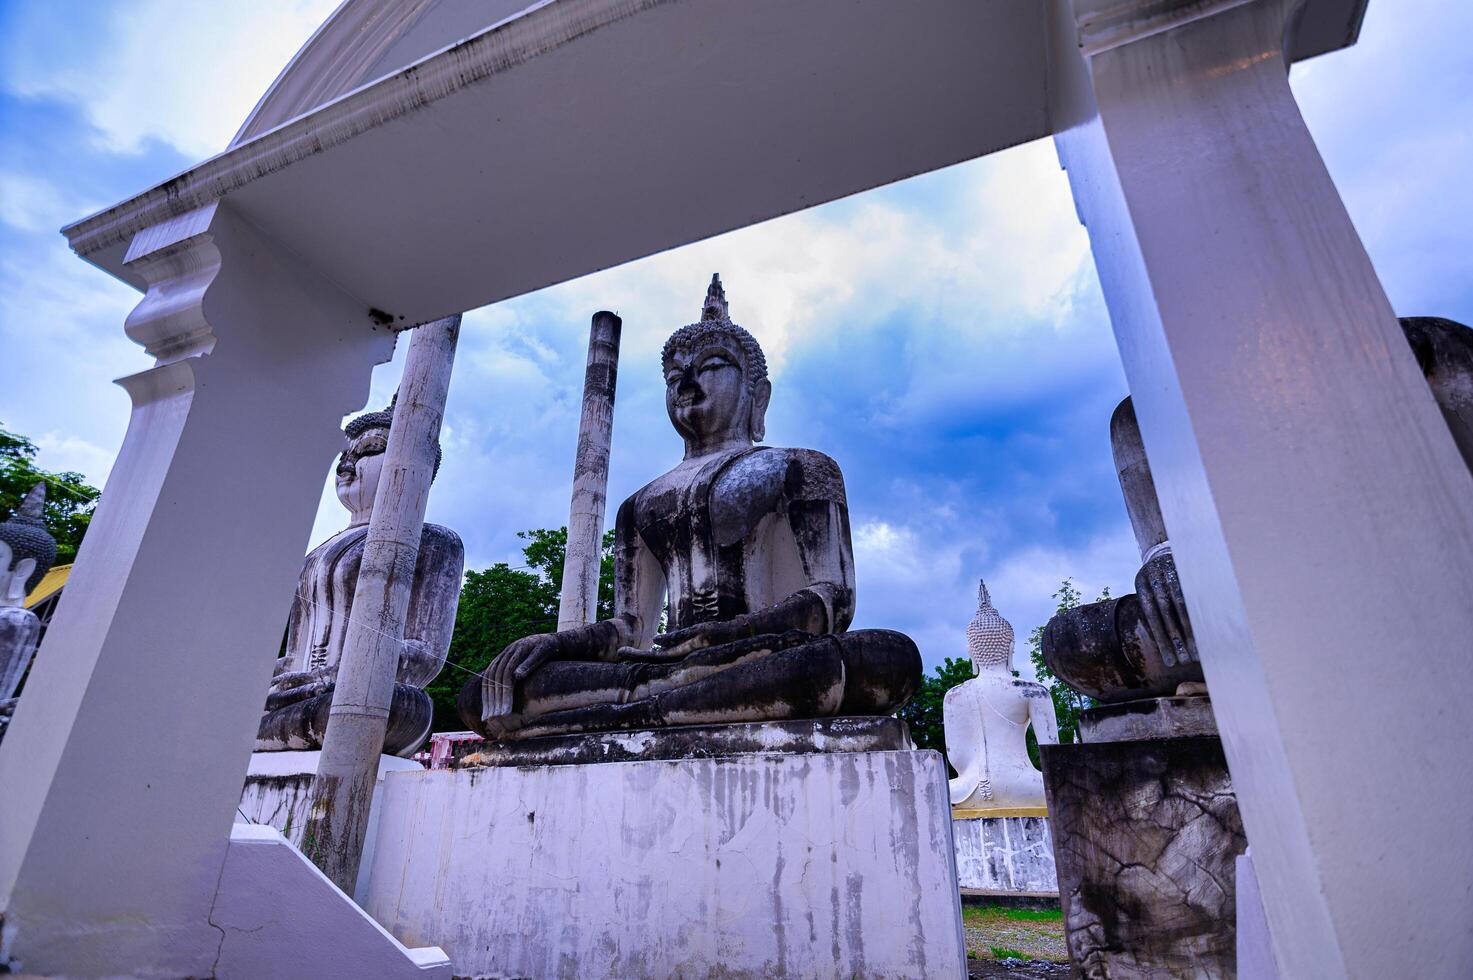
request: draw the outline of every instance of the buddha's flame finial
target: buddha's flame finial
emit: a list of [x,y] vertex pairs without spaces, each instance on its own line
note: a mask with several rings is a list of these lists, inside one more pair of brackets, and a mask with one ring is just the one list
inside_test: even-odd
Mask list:
[[714,273],[706,294],[701,315],[701,320],[718,320],[729,319],[729,310],[723,287],[719,277],[719,273]]
[[979,600],[979,609],[984,609],[992,606],[990,595],[984,580],[979,580],[978,598]]
[[43,515],[45,496],[45,484],[44,481],[35,484],[22,501],[17,510],[17,516],[41,521]]

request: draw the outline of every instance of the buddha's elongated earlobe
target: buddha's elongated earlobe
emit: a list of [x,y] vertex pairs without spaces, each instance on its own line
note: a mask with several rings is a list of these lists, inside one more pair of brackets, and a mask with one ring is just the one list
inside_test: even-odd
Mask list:
[[755,442],[761,442],[765,437],[765,416],[770,400],[772,389],[770,381],[763,377],[754,387],[752,391],[749,430],[750,438]]

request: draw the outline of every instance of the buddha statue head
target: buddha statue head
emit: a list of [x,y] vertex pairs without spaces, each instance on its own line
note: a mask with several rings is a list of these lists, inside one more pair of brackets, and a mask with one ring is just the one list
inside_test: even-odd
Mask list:
[[[336,465],[336,493],[339,500],[352,516],[350,526],[368,523],[379,483],[396,401],[397,393],[386,409],[361,415],[349,421],[343,428],[348,442]],[[437,474],[442,454],[437,441],[434,470]]]
[[713,275],[699,321],[680,328],[668,339],[661,354],[666,387],[666,404],[670,419],[686,443],[688,457],[751,445],[765,438],[765,416],[771,393],[765,357],[754,336],[731,321],[719,275]]
[[1473,470],[1473,329],[1456,321],[1435,317],[1402,317],[1400,322],[1408,342],[1459,449],[1469,467]]
[[0,562],[0,600],[4,600],[10,592],[17,590],[22,598],[36,587],[55,561],[58,547],[44,524],[45,482],[38,482],[24,497],[12,516],[0,524],[0,543],[6,546],[5,561]]
[[977,612],[967,627],[967,637],[969,652],[976,676],[986,673],[1011,674],[1015,637],[1013,627],[992,605],[989,592],[984,581],[979,581],[978,597],[979,605]]

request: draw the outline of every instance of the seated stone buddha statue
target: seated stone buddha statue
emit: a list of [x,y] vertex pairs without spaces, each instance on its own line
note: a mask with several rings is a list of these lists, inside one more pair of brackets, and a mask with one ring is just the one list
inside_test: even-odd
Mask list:
[[[255,751],[314,750],[322,747],[367,534],[393,417],[393,404],[384,411],[367,413],[349,421],[344,430],[349,443],[337,462],[335,481],[337,498],[351,514],[350,525],[310,552],[305,561],[289,617],[284,657],[279,658],[258,731]],[[433,714],[432,701],[422,689],[440,673],[454,627],[464,560],[462,542],[451,529],[425,522],[406,617],[404,638],[383,748],[384,754],[399,755],[414,751],[429,732]]]
[[[814,450],[759,447],[771,390],[764,354],[751,334],[731,321],[719,277],[713,277],[699,321],[674,332],[662,352],[668,416],[686,444],[683,462],[634,493],[616,512],[615,616],[608,620],[514,641],[463,689],[457,703],[465,724],[491,738],[502,739],[687,725],[890,714],[909,700],[921,681],[920,653],[908,636],[888,630],[846,631],[855,611],[855,583],[845,487],[838,464]],[[662,610],[668,609],[669,632],[656,636]]]

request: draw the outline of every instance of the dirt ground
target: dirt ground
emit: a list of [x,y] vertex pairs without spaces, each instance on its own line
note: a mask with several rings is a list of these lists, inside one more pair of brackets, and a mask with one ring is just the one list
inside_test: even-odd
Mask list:
[[1037,978],[1067,978],[1070,973],[1061,912],[1057,910],[1037,910],[968,905],[963,907],[963,922],[968,951],[969,976],[973,978],[1013,978],[1017,980],[1033,980]]

